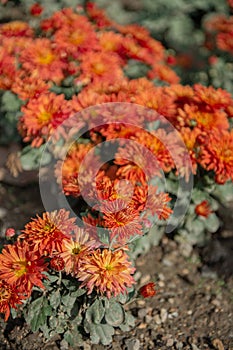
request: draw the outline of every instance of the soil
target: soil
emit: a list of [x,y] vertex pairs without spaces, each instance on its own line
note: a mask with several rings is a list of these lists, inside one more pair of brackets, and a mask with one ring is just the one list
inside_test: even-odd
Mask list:
[[[203,248],[194,248],[188,255],[178,243],[168,237],[164,237],[159,246],[153,247],[148,254],[137,259],[137,269],[136,276],[138,287],[152,280],[156,281],[157,293],[153,298],[136,301],[129,306],[137,320],[136,325],[131,331],[125,333],[117,332],[111,345],[107,346],[85,344],[84,347],[77,344],[75,349],[94,350],[110,349],[114,350],[169,349],[183,349],[200,350],[204,349],[233,350],[233,329],[232,325],[233,307],[233,231],[225,213],[225,225],[220,232],[213,236],[209,244]],[[8,227],[22,228],[36,213],[40,214],[44,210],[40,197],[38,185],[34,183],[19,187],[7,184],[0,183],[0,227],[2,234],[2,244],[5,230]],[[22,319],[9,319],[6,324],[1,317],[0,322],[0,350],[34,350],[65,349],[60,342],[59,336],[50,340],[46,343],[41,334],[37,333],[32,334]]]

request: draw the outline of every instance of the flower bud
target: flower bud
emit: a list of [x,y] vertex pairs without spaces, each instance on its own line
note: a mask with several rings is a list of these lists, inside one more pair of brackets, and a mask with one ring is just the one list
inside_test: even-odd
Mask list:
[[139,294],[143,296],[144,298],[153,297],[156,293],[155,287],[155,283],[154,282],[150,282],[140,288],[139,290]]
[[8,228],[5,233],[5,237],[7,238],[11,238],[15,236],[16,233],[14,228]]
[[50,267],[56,271],[62,271],[64,269],[65,265],[65,264],[64,260],[60,257],[53,257],[50,261]]

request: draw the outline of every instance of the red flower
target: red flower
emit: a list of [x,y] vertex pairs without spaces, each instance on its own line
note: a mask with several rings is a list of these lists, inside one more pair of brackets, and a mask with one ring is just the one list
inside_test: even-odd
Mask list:
[[65,265],[65,264],[64,260],[60,257],[53,257],[50,261],[50,266],[53,270],[58,271],[62,271],[64,269]]
[[140,288],[139,290],[139,294],[143,296],[144,298],[153,297],[156,293],[155,287],[155,283],[154,282],[150,282]]
[[11,238],[11,237],[15,236],[16,233],[14,228],[8,228],[5,233],[5,235],[7,238]]
[[40,16],[40,15],[43,11],[43,7],[38,3],[33,4],[30,8],[30,12],[32,16]]
[[210,210],[210,205],[208,201],[206,200],[204,200],[195,207],[195,212],[198,216],[202,216],[207,218],[212,212],[211,208]]

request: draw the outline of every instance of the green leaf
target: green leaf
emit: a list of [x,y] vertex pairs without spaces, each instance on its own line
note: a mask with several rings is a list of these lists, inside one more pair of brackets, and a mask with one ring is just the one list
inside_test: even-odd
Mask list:
[[218,230],[220,223],[220,222],[217,216],[215,215],[217,214],[212,213],[205,219],[204,224],[206,228],[209,232],[214,233]]
[[127,332],[128,331],[133,327],[135,326],[135,319],[133,315],[129,312],[125,313],[125,319],[124,323],[122,323],[119,327],[123,332]]
[[51,316],[52,312],[52,309],[47,300],[44,296],[42,296],[31,303],[28,309],[28,313],[25,318],[27,323],[30,324],[31,330],[34,332],[38,331],[40,327],[41,326],[46,323],[47,319],[47,316]]
[[21,106],[23,103],[17,96],[16,94],[15,94],[10,91],[5,91],[2,96],[2,103],[1,110],[11,112],[15,112],[19,111]]
[[21,164],[24,170],[35,170],[39,168],[40,166],[44,166],[50,162],[52,157],[51,154],[45,151],[45,145],[40,146],[42,147],[37,148],[33,148],[29,145],[24,148],[21,153],[20,158]]
[[74,304],[76,300],[76,296],[72,296],[71,294],[67,294],[67,295],[61,297],[61,302],[66,308],[67,313],[70,314],[71,309],[72,309]]
[[51,306],[54,309],[58,309],[56,308],[60,305],[61,299],[60,291],[58,290],[54,290],[53,293],[50,294],[49,298],[49,302]]
[[108,309],[107,307],[105,313],[105,319],[108,324],[112,326],[116,327],[123,323],[124,321],[124,311],[122,307],[118,302],[110,300]]
[[86,313],[86,320],[90,323],[92,323],[99,324],[103,318],[104,317],[105,309],[104,309],[102,301],[98,299],[96,299],[94,303],[89,307]]
[[98,344],[100,343],[104,345],[109,345],[112,341],[112,337],[114,334],[114,328],[111,326],[107,324],[89,324],[88,330],[89,330],[91,341],[94,344]]

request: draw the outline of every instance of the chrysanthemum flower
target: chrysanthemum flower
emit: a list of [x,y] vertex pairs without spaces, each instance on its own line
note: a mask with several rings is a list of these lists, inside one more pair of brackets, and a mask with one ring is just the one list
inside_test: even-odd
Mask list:
[[0,28],[0,36],[11,37],[32,37],[33,35],[33,31],[31,27],[30,27],[28,23],[21,21],[12,21],[1,25]]
[[203,201],[197,205],[196,205],[195,209],[195,213],[199,216],[203,216],[203,217],[207,218],[212,212],[210,205],[210,203],[206,200]]
[[69,101],[66,101],[63,94],[57,95],[51,92],[49,93],[40,94],[38,98],[30,99],[26,105],[21,108],[23,115],[20,120],[19,125],[19,129],[24,138],[25,142],[32,141],[32,147],[39,147],[42,143],[48,139],[50,135],[54,132],[60,124],[70,116],[72,111]]
[[90,238],[89,234],[82,229],[78,227],[75,232],[75,239],[72,238],[69,240],[64,241],[62,245],[61,252],[59,255],[65,262],[65,272],[68,274],[77,275],[82,262],[91,251],[98,246],[96,241]]
[[17,305],[22,304],[22,300],[23,296],[19,296],[19,292],[17,288],[8,284],[6,281],[0,279],[0,313],[4,313],[5,315],[5,319],[4,317],[5,322],[7,321],[10,315],[10,312],[11,308],[17,308]]
[[64,240],[69,240],[71,236],[72,231],[76,229],[75,218],[69,218],[70,213],[64,209],[60,209],[59,211],[47,212],[43,213],[42,217],[38,216],[26,225],[22,233],[23,234],[18,237],[23,239],[29,243],[29,245],[35,247],[35,250],[39,251],[41,255],[51,255],[55,251],[60,251]]
[[179,83],[180,79],[178,75],[168,66],[166,64],[162,64],[156,63],[158,64],[154,64],[153,68],[149,71],[147,75],[149,78],[150,79],[158,78],[161,80],[165,81],[170,84],[175,84]]
[[120,80],[124,77],[120,59],[116,54],[107,52],[91,52],[87,55],[83,55],[80,57],[81,61],[80,66],[81,72],[81,76],[77,78],[80,81],[84,80],[91,81],[106,81],[113,82],[116,80]]
[[61,59],[55,50],[50,40],[46,38],[38,38],[31,43],[29,47],[25,48],[20,55],[19,60],[23,67],[32,77],[36,78],[40,78],[47,81],[52,81],[59,84],[64,77],[64,73],[63,72],[67,65],[65,61]]
[[97,39],[96,34],[93,27],[89,21],[83,16],[79,16],[76,20],[71,22],[68,26],[63,26],[61,29],[57,30],[54,36],[54,41],[56,44],[58,51],[74,58],[78,59],[81,52],[92,51],[90,50],[95,50],[99,47]]
[[199,110],[198,106],[193,106],[185,105],[184,108],[185,113],[187,113],[187,121],[189,118],[189,122],[190,126],[194,123],[195,123],[197,127],[206,132],[208,132],[216,130],[216,129],[220,131],[226,130],[229,128],[229,124],[227,118],[227,116],[225,112],[220,110],[214,111],[207,111]]
[[94,173],[95,169],[99,169],[99,157],[92,153],[89,153],[89,157],[86,157],[88,152],[93,148],[93,144],[90,143],[86,144],[74,144],[70,149],[64,161],[58,161],[55,168],[55,174],[59,182],[62,186],[63,191],[67,195],[72,195],[76,197],[82,193],[84,195],[88,195],[92,191],[92,187],[94,183]]
[[1,254],[0,255],[0,278],[6,281],[9,285],[16,286],[19,292],[25,294],[26,296],[30,296],[32,288],[34,285],[44,289],[44,287],[41,280],[44,278],[43,272],[47,270],[47,266],[38,251],[31,249],[29,245],[25,242],[18,242],[13,245],[6,245]]
[[51,84],[50,83],[46,83],[43,79],[31,77],[32,76],[24,76],[23,72],[18,72],[18,73],[11,88],[12,91],[16,94],[17,94],[20,99],[24,100],[38,98],[39,95],[48,91],[51,86]]
[[106,295],[108,298],[127,292],[127,287],[131,287],[135,282],[132,276],[135,270],[131,264],[128,260],[128,256],[123,250],[113,251],[106,249],[102,250],[98,249],[87,257],[82,267],[77,276],[80,281],[82,281],[81,288],[86,287],[88,291],[88,294],[91,294],[93,290],[102,295]]
[[14,81],[16,73],[16,62],[15,58],[8,54],[5,48],[1,47],[0,48],[0,89],[7,90],[11,88],[12,84]]
[[120,199],[113,201],[108,201],[105,203],[103,203],[100,209],[104,214],[103,216],[104,222],[104,227],[108,228],[110,232],[110,240],[115,240],[124,244],[131,236],[142,235],[142,226],[140,221],[139,212],[133,206],[128,204],[125,200]]
[[226,131],[221,134],[212,133],[206,141],[201,150],[200,157],[199,161],[202,167],[209,171],[209,170],[213,170],[215,174],[215,179],[217,183],[222,184],[231,179],[233,180],[233,131],[229,132]]
[[225,90],[224,90],[220,88],[216,89],[214,87],[210,86],[207,87],[200,84],[195,84],[193,88],[194,90],[195,95],[194,100],[207,105],[213,109],[215,110],[217,109],[226,108],[232,101],[231,94]]
[[220,50],[227,51],[231,54],[233,53],[233,40],[232,31],[230,32],[222,33],[218,33],[217,36],[216,40],[217,42],[217,46]]

